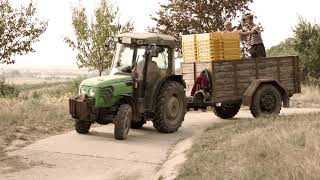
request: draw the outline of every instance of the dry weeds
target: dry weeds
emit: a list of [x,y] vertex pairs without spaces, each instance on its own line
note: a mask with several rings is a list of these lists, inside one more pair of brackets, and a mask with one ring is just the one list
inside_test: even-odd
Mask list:
[[307,107],[312,108],[316,108],[314,107],[320,108],[320,88],[309,86],[302,86],[302,92],[303,93],[294,95],[291,99],[291,106],[300,108],[299,107],[303,108]]
[[17,142],[18,139],[26,142],[26,144],[30,143],[40,138],[63,132],[72,128],[73,126],[73,122],[68,112],[68,98],[71,94],[63,90],[67,88],[66,85],[62,85],[51,88],[45,88],[35,91],[28,91],[22,92],[18,98],[4,99],[0,99],[0,125],[1,129],[0,138],[0,152],[12,150],[9,147],[12,142]]
[[275,179],[319,179],[320,177],[320,114],[312,115],[300,115],[270,119],[260,119],[252,120],[246,119],[221,123],[209,129],[202,137],[197,140],[189,153],[189,159],[185,164],[181,174],[177,179]]

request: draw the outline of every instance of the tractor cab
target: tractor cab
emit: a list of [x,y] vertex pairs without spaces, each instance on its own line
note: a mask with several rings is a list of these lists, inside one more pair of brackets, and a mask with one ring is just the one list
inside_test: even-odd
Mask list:
[[[153,121],[154,127],[159,131],[165,133],[171,133],[177,131],[181,124],[184,118],[186,108],[185,95],[185,85],[181,75],[175,75],[174,51],[178,42],[173,37],[165,35],[150,33],[127,33],[116,36],[112,41],[108,40],[106,46],[108,50],[114,50],[114,54],[111,72],[108,76],[88,79],[82,82],[80,88],[80,95],[70,99],[70,111],[76,122],[76,131],[84,134],[88,132],[92,123],[106,124],[115,123],[115,130],[114,134],[116,139],[125,139],[130,127],[135,128],[140,128],[149,120]],[[88,101],[88,107],[80,107],[79,99],[82,101]],[[82,113],[77,109],[87,109],[87,112]],[[81,124],[86,124],[86,128],[79,128]]]
[[[111,74],[114,75],[127,75],[132,77],[132,81],[134,86],[132,96],[138,102],[138,110],[148,116],[154,111],[154,97],[159,89],[160,85],[169,78],[175,77],[175,73],[174,50],[178,42],[174,38],[170,36],[151,33],[140,34],[136,33],[127,33],[117,36],[114,40],[115,51]],[[182,77],[178,77],[182,83]]]

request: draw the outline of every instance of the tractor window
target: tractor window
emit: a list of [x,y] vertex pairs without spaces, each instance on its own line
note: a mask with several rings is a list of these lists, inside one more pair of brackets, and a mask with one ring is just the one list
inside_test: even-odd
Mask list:
[[152,58],[152,61],[156,62],[159,69],[166,70],[168,67],[168,60],[169,52],[168,48],[163,48],[163,51],[158,54],[158,57],[156,57]]
[[136,61],[137,63],[137,71],[138,79],[141,80],[143,79],[143,72],[145,61],[145,53],[146,49],[145,47],[141,47],[137,49]]
[[118,44],[117,47],[116,58],[116,62],[115,67],[120,71],[124,71],[125,69],[132,68],[132,64],[134,52],[135,48],[130,46],[125,46],[121,44]]

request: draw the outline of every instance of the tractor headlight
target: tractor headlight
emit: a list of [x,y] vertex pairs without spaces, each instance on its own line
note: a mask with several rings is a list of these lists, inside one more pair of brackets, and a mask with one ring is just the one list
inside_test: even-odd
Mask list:
[[92,88],[90,88],[88,94],[90,97],[96,96],[95,95],[96,90]]
[[83,85],[81,88],[80,86],[79,94],[81,95],[85,95],[86,93],[85,87]]

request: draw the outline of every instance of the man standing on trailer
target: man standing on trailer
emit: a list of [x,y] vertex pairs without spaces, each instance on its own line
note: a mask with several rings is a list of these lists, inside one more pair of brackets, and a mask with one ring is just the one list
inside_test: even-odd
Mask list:
[[245,17],[246,28],[241,31],[239,31],[240,35],[246,38],[249,46],[250,47],[249,50],[250,53],[252,58],[266,57],[266,53],[265,49],[261,35],[261,27],[257,26],[259,25],[254,24],[253,20],[254,16],[250,14]]
[[224,29],[225,27],[224,31],[227,32],[233,32],[234,30],[232,26],[232,23],[230,21],[226,21],[224,24]]

